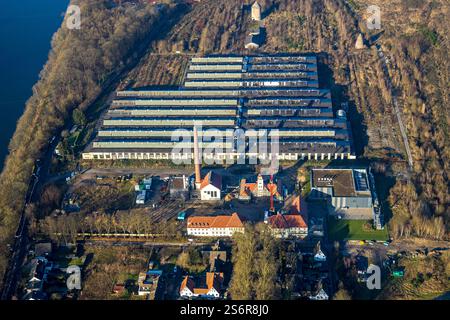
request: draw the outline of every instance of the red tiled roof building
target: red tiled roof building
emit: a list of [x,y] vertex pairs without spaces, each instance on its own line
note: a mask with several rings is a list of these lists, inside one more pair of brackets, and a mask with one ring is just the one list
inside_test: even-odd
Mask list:
[[278,214],[268,217],[266,222],[271,230],[273,235],[278,238],[302,238],[306,237],[308,233],[307,214],[306,209],[301,207],[301,199],[299,195],[292,200],[287,214]]
[[187,232],[188,236],[211,237],[230,237],[236,232],[244,232],[244,226],[240,218],[237,213],[234,213],[230,216],[223,215],[213,216],[199,216],[189,217],[187,223]]

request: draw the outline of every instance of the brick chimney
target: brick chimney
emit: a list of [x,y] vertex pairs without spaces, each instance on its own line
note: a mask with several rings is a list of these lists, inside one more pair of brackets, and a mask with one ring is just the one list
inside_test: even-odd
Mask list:
[[201,181],[201,164],[199,146],[198,131],[197,126],[194,125],[193,131],[194,139],[194,156],[195,176],[195,186],[198,191],[200,189]]

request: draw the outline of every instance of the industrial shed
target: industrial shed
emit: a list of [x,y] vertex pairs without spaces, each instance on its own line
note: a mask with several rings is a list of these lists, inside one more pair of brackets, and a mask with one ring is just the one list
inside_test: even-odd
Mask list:
[[[236,129],[242,130],[246,139],[251,139],[253,131],[266,130],[269,138],[276,137],[269,132],[278,132],[279,152],[272,154],[268,151],[257,154],[258,157],[277,157],[282,160],[317,159],[354,159],[349,131],[349,125],[344,112],[335,118],[332,106],[331,93],[329,89],[319,87],[319,76],[317,70],[317,58],[313,55],[256,55],[254,56],[219,56],[193,57],[187,68],[184,85],[178,89],[132,90],[118,91],[107,113],[103,118],[96,137],[83,154],[83,159],[164,159],[168,160],[193,158],[192,151],[185,153],[193,145],[184,141],[185,152],[172,152],[175,145],[173,138],[178,137],[180,128],[186,137],[191,138],[193,127],[200,125],[199,135],[205,144],[215,135],[209,130],[218,130],[221,138],[212,145],[219,147],[202,156],[208,159],[236,159],[242,157],[233,138]],[[245,150],[245,156],[250,157],[256,156],[249,150]]]
[[379,206],[376,194],[375,186],[370,176],[371,174],[367,169],[351,168],[341,169],[343,168],[326,168],[324,169],[313,169],[311,172],[311,190],[309,198],[315,200],[324,200],[328,202],[330,210],[330,214],[340,216],[344,219],[365,220],[376,219],[375,215],[379,212]]

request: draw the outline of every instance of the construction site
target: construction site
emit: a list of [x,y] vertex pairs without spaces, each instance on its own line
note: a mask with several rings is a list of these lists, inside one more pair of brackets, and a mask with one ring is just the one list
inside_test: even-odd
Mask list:
[[[199,135],[203,158],[217,160],[247,158],[271,158],[275,156],[280,160],[292,160],[307,159],[312,160],[355,159],[350,130],[345,110],[333,111],[330,89],[320,88],[316,55],[277,56],[221,56],[193,57],[185,72],[184,83],[180,88],[166,90],[164,87],[118,91],[108,110],[101,120],[97,136],[83,153],[83,160],[106,160],[127,159],[156,160],[193,159],[193,126],[200,126]],[[252,148],[252,141],[261,136],[262,131],[272,148],[259,150]],[[180,141],[179,129],[190,139]],[[244,147],[240,147],[238,135],[244,136]],[[173,151],[176,146],[183,146],[183,152]],[[276,149],[270,142],[276,142]]]

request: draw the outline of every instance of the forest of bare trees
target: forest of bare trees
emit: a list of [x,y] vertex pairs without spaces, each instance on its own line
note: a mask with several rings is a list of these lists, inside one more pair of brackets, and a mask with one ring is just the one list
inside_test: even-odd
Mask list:
[[110,1],[103,0],[79,2],[83,15],[82,28],[78,30],[68,30],[64,24],[54,35],[49,59],[41,73],[39,82],[33,87],[33,95],[26,104],[25,112],[19,120],[9,147],[10,154],[6,159],[0,182],[0,275],[4,272],[9,252],[7,248],[17,227],[34,164],[47,148],[49,140],[71,121],[71,113],[76,107],[83,111],[96,99],[105,87],[119,75],[136,56],[138,45],[148,43],[152,36],[156,36],[162,22],[161,17],[166,17],[178,8],[171,6],[166,6],[159,10],[153,6],[145,4],[129,6],[111,6]]
[[[355,109],[350,109],[350,117],[358,155],[377,161],[388,162],[388,170],[398,171],[400,166],[390,159],[406,159],[405,151],[393,110],[393,93],[395,93],[400,104],[414,161],[410,179],[399,178],[390,192],[389,203],[393,216],[388,218],[391,236],[395,238],[415,236],[433,239],[447,239],[450,221],[450,197],[448,177],[449,151],[448,126],[450,113],[448,108],[449,88],[448,35],[449,23],[447,18],[450,8],[444,1],[411,1],[407,0],[375,1],[360,0],[349,3],[335,0],[317,1],[273,1],[278,9],[269,15],[266,22],[268,40],[265,49],[271,51],[300,51],[327,52],[327,63],[332,69],[334,79],[329,83],[332,89],[335,106],[339,105],[341,98],[355,104]],[[383,14],[382,30],[367,30],[364,19],[366,7],[372,4],[378,4]],[[394,87],[390,89],[379,54],[372,39],[379,39],[377,43],[383,47],[384,53],[391,59],[388,72]],[[367,50],[356,52],[354,45],[358,31],[363,33],[369,46]],[[408,171],[406,165],[399,171]],[[334,89],[344,87],[341,92]]]
[[[449,22],[445,17],[449,15],[450,7],[443,1],[421,1],[398,0],[388,3],[376,1],[385,10],[383,44],[393,62],[389,66],[389,72],[393,80],[394,89],[402,105],[403,116],[413,159],[413,173],[410,181],[397,181],[390,194],[390,204],[394,214],[390,224],[391,234],[394,238],[414,236],[436,239],[447,239],[450,222],[450,187],[448,179],[449,165],[449,132],[448,127],[450,114],[449,105],[449,70],[448,51],[450,44],[448,36]],[[387,93],[386,89],[381,87],[381,91]]]
[[97,212],[86,214],[81,213],[59,214],[48,215],[43,219],[38,221],[34,230],[35,232],[47,235],[55,241],[59,243],[73,243],[77,238],[79,233],[95,235],[108,234],[126,235],[135,234],[173,238],[182,235],[177,229],[176,222],[155,222],[154,218],[145,210],[128,210],[126,211],[118,211],[112,214],[108,214],[104,212]]

